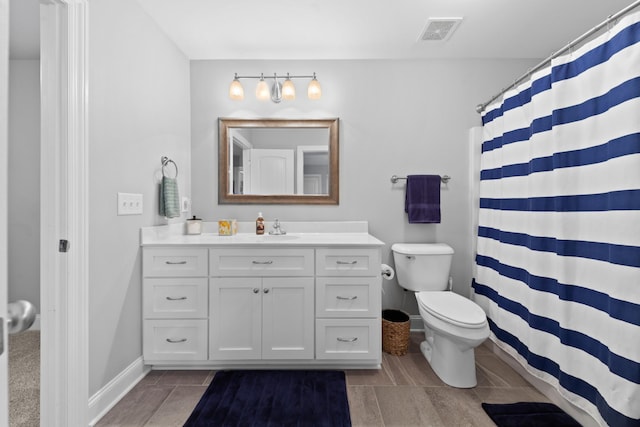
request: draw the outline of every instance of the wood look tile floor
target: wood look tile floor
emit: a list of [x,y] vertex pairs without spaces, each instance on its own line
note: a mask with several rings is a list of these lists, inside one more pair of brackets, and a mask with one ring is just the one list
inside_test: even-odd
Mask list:
[[[472,389],[458,389],[446,385],[436,376],[420,352],[419,344],[423,337],[422,333],[412,333],[408,354],[396,357],[383,352],[382,370],[346,370],[348,397],[353,427],[392,426],[493,427],[493,423],[481,408],[481,402],[498,403],[509,403],[521,401],[550,402],[508,365],[483,345],[476,349],[476,362],[478,386]],[[156,426],[161,427],[182,426],[214,377],[215,371],[152,371],[100,420],[96,427],[119,426]]]

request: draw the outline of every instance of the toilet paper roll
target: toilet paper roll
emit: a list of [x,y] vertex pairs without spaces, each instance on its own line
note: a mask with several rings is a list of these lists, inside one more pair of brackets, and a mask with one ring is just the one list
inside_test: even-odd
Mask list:
[[386,264],[382,264],[381,267],[381,271],[382,277],[386,280],[390,280],[394,278],[395,276],[395,272],[392,267]]

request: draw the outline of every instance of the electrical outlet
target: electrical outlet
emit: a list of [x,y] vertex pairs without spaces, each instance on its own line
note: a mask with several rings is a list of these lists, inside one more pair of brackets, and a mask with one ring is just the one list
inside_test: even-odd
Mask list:
[[139,215],[143,213],[143,194],[125,193],[117,193],[117,211],[118,215]]
[[191,202],[190,198],[186,197],[182,197],[181,204],[181,212],[183,213],[187,213],[190,211],[191,207]]

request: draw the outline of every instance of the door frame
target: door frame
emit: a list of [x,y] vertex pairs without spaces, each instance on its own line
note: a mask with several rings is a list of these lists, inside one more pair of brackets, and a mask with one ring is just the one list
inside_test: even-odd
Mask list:
[[3,346],[3,350],[0,354],[0,426],[8,425],[8,336],[6,325],[6,321],[8,298],[8,231],[7,227],[8,221],[8,123],[9,49],[9,0],[0,0],[0,324],[0,340]]
[[[47,426],[88,426],[88,282],[89,243],[88,236],[88,85],[88,0],[40,0],[41,80],[41,329],[41,420],[47,420]],[[61,238],[69,242],[68,252],[62,253],[57,250]]]

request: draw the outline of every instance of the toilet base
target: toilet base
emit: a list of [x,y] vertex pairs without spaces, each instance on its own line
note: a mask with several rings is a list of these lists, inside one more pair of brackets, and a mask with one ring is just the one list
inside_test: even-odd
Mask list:
[[443,382],[453,387],[460,388],[474,388],[477,384],[474,349],[473,347],[462,351],[459,346],[448,338],[434,334],[420,344],[421,351],[433,370]]

